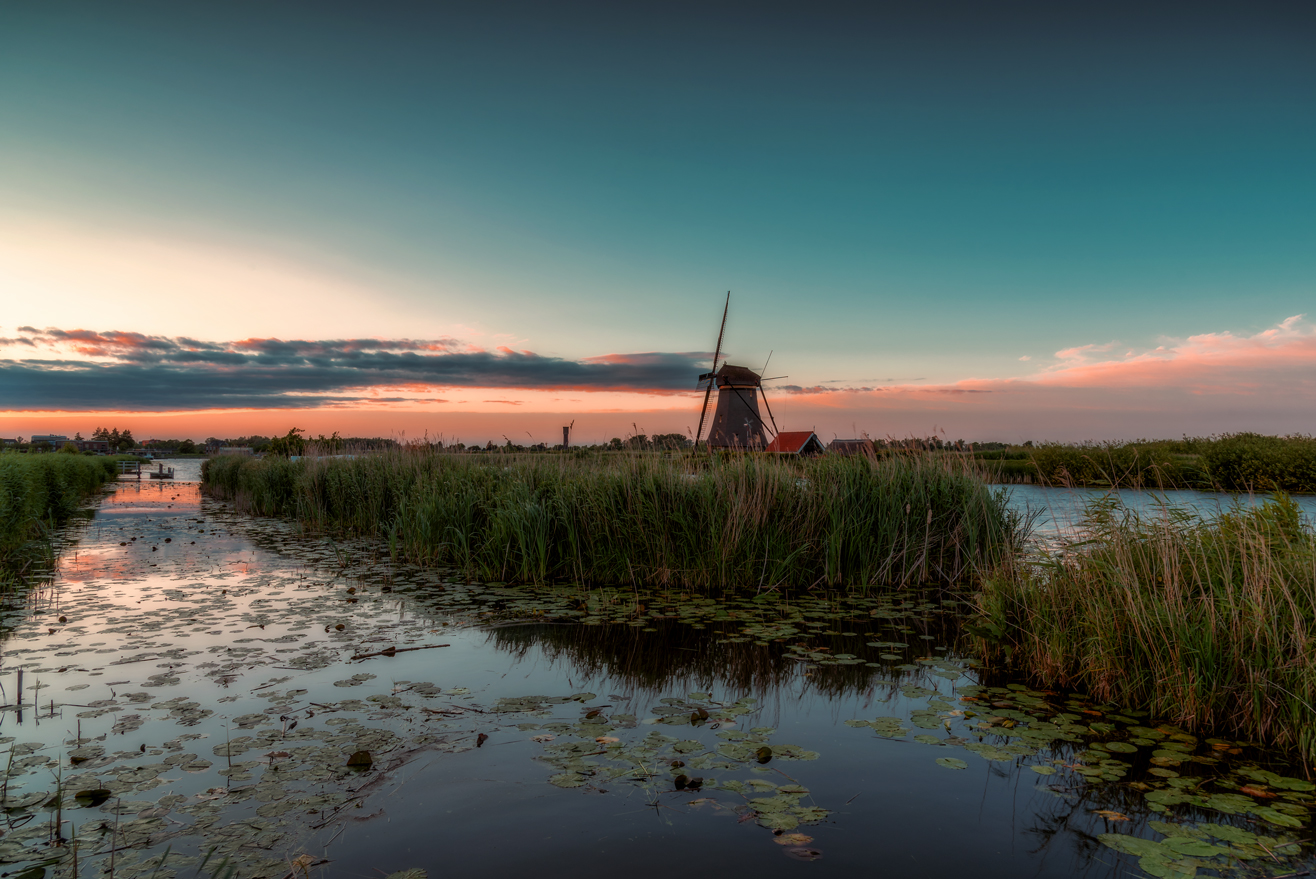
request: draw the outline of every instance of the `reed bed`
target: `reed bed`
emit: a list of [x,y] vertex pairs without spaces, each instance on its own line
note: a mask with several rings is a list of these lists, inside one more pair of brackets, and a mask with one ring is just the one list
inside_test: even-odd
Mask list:
[[117,459],[64,454],[8,454],[0,454],[0,591],[12,588],[22,581],[24,573],[35,564],[50,561],[48,540],[54,528],[68,520],[93,493],[117,475]]
[[1055,552],[1016,561],[984,580],[978,600],[983,651],[990,664],[1027,671],[1044,684],[1080,688],[1098,699],[1144,709],[1192,729],[1208,729],[1295,750],[1308,762],[1316,761],[1316,538],[1292,501],[1282,495],[1256,508],[1239,507],[1211,521],[1168,504],[1154,516],[1140,516],[1109,498],[1091,507],[1079,535]]
[[205,463],[202,476],[210,492],[251,513],[294,518],[314,529],[380,536],[395,556],[423,564],[454,567],[470,578],[493,581],[675,586],[705,591],[788,585],[957,583],[1000,563],[1023,543],[1025,526],[1007,507],[1005,492],[991,489],[963,465],[920,454],[882,458],[828,458],[800,461],[741,455],[715,459],[641,454],[463,456],[421,449],[403,449],[364,457],[303,459],[219,457]]

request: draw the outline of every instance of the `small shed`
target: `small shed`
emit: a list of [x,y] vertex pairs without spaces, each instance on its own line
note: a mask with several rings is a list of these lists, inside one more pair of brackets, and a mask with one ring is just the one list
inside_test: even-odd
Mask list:
[[847,455],[863,454],[868,455],[873,453],[873,442],[868,439],[838,439],[833,440],[828,446],[828,450],[834,454]]
[[767,452],[800,456],[809,456],[824,453],[824,447],[813,431],[785,431],[777,434],[767,447]]

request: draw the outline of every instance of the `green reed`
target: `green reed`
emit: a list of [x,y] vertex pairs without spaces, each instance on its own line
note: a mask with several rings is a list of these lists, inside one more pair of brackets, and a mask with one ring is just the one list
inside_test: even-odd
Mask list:
[[1296,750],[1307,760],[1316,760],[1316,568],[1316,540],[1291,499],[1281,496],[1251,510],[1241,506],[1212,521],[1166,504],[1155,516],[1140,515],[1109,499],[1093,505],[1079,534],[1065,545],[1043,556],[1017,560],[984,580],[978,602],[985,655],[992,664],[1025,669],[1044,684],[1084,688],[1095,698],[1141,708],[1191,728],[1212,729]]
[[206,462],[202,476],[210,492],[252,513],[292,517],[313,528],[379,536],[398,557],[425,564],[454,567],[474,579],[541,583],[553,581],[680,586],[708,591],[781,585],[955,583],[999,563],[1022,543],[1026,528],[1006,506],[1005,492],[988,487],[964,465],[923,455],[787,460],[761,456],[671,457],[658,454],[470,455],[406,449],[355,458],[286,460],[221,457]]
[[88,497],[117,475],[117,459],[65,454],[28,454],[0,453],[0,590],[13,587],[21,581],[23,573],[36,562],[49,560],[49,538],[54,528],[66,521],[79,509]]

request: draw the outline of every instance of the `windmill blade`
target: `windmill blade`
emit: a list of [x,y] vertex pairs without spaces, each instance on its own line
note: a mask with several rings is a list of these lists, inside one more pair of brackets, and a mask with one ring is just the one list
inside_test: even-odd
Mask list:
[[694,441],[696,449],[700,438],[705,420],[707,408],[711,397],[711,391],[716,382],[714,377],[717,369],[717,361],[720,356],[720,348],[722,343],[729,306],[730,291],[728,291],[724,308],[724,313],[720,327],[717,343],[710,373],[707,374],[709,381],[705,389],[705,396],[701,410],[699,424]]

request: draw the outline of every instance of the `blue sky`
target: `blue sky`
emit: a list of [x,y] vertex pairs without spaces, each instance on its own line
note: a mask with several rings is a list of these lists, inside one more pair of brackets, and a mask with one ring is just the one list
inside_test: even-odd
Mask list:
[[[1066,364],[1055,352],[1100,344],[1144,352],[1207,333],[1249,338],[1309,311],[1316,274],[1316,15],[1308,4],[1157,5],[987,4],[751,6],[535,4],[423,11],[409,5],[46,4],[0,9],[0,234],[1,284],[8,301],[0,336],[25,326],[232,339],[449,338],[572,361],[614,353],[708,351],[725,290],[735,291],[727,343],[734,360],[758,367],[767,356],[799,386],[902,387],[1035,378]],[[122,317],[106,303],[136,288],[159,304]],[[1145,425],[1173,436],[1172,418]],[[1209,402],[1192,424],[1210,425]]]

